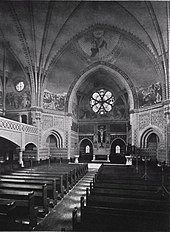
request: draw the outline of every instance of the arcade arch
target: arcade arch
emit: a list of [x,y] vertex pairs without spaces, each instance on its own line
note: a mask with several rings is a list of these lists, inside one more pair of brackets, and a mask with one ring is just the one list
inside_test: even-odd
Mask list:
[[93,158],[93,145],[91,141],[89,139],[85,138],[84,139],[80,141],[79,146],[79,162],[90,162]]
[[125,157],[126,149],[126,145],[125,141],[120,138],[118,138],[114,140],[113,141],[111,145],[110,154],[110,162],[113,163],[124,163],[125,165],[126,161]]

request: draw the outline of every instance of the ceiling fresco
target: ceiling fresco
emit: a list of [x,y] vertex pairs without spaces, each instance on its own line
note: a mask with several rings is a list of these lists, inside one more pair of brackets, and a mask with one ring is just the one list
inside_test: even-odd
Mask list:
[[[127,75],[136,90],[146,89],[159,82],[163,86],[167,69],[166,59],[167,47],[167,26],[166,11],[167,3],[164,1],[154,1],[152,2],[144,1],[64,1],[0,1],[0,70],[2,74],[4,67],[9,79],[19,75],[27,79],[27,82],[32,94],[31,99],[31,104],[40,106],[44,98],[44,90],[55,96],[63,95],[68,92],[73,82],[92,65],[102,61],[115,66]],[[163,88],[161,94],[161,99],[163,99],[165,94]]]

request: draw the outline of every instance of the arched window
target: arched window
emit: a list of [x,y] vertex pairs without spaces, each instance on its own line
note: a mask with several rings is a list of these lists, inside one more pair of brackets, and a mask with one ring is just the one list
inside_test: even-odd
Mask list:
[[90,146],[88,144],[85,149],[86,154],[87,153],[90,153]]
[[120,154],[120,146],[118,144],[116,147],[116,154]]

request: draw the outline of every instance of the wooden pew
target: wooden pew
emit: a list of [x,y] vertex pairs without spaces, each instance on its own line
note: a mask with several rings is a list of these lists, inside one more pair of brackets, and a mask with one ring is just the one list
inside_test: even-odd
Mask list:
[[[25,175],[29,174],[30,175],[31,173],[31,176],[45,176],[52,177],[56,178],[56,181],[59,180],[57,183],[59,183],[59,187],[60,189],[64,187],[68,193],[69,189],[69,182],[68,175],[67,173],[63,174],[59,174],[58,172],[46,171],[30,170],[19,170],[16,172],[12,172],[12,174],[22,175],[26,174]],[[60,192],[62,192],[61,190]]]
[[137,184],[133,184],[135,185],[126,183],[121,184],[117,183],[105,183],[104,181],[104,184],[101,180],[101,182],[98,181],[96,182],[92,181],[94,182],[90,184],[95,188],[99,188],[116,189],[124,189],[141,190],[147,190],[155,192],[158,190],[158,186],[154,185],[150,185],[140,184],[141,183]]
[[[133,202],[131,200],[133,199],[116,198],[114,203],[112,206],[111,203],[114,201],[107,201],[109,204],[99,204],[99,202],[106,202],[106,197],[100,196],[100,200],[95,201],[96,196],[93,196],[89,202],[91,195],[86,200],[86,207],[84,207],[84,197],[81,197],[81,226],[78,230],[91,231],[130,231],[143,231],[147,232],[152,231],[168,232],[170,228],[169,213],[169,209],[165,202],[161,205],[162,204],[155,206],[155,201],[149,201],[146,205],[146,207],[143,207],[143,203],[147,200],[140,199],[136,205],[137,201]],[[135,207],[129,207],[128,204],[130,205],[133,203]],[[125,206],[124,203],[126,202],[128,203]]]
[[25,223],[24,222],[28,223],[29,229],[35,227],[37,223],[37,221],[38,209],[35,207],[34,202],[34,192],[26,191],[22,191],[7,189],[0,189],[0,198],[10,199],[14,201],[15,201],[16,206],[15,211],[15,222],[18,222],[20,225]]
[[51,164],[49,165],[45,165],[36,167],[31,169],[31,168],[24,169],[24,170],[31,171],[31,170],[34,171],[53,172],[55,172],[59,174],[63,174],[68,173],[68,176],[71,187],[72,186],[84,175],[87,173],[88,169],[88,165],[86,164]]
[[168,199],[158,200],[142,198],[142,196],[138,198],[127,196],[114,196],[100,195],[90,194],[89,196],[89,192],[87,188],[86,193],[86,204],[90,206],[95,206],[113,208],[124,208],[128,209],[147,210],[153,210],[164,212],[169,212],[170,208],[170,203]]
[[57,201],[58,191],[56,191],[56,179],[51,178],[33,177],[26,177],[20,176],[4,175],[0,175],[0,181],[4,182],[5,183],[15,183],[32,184],[39,184],[43,185],[46,184],[47,186],[47,196],[51,199],[53,200],[54,204],[57,204]]
[[8,183],[0,181],[0,190],[8,189],[12,190],[25,191],[34,191],[35,201],[35,206],[42,206],[44,211],[44,217],[49,211],[49,198],[47,198],[47,185],[45,184],[30,184],[14,182]]
[[54,168],[50,166],[48,169],[46,165],[44,168],[44,170],[42,167],[38,167],[34,169],[26,169],[20,170],[17,172],[26,173],[45,173],[50,174],[50,173],[55,175],[56,177],[61,176],[63,176],[63,180],[65,185],[65,188],[68,192],[70,186],[73,187],[73,186],[76,182],[77,180],[75,171],[62,169],[60,167],[56,169],[56,167]]
[[168,232],[169,230],[169,226],[168,217],[167,213],[161,212],[149,211],[139,210],[141,211],[136,210],[113,208],[101,207],[91,206],[87,206],[82,209],[81,220],[81,229],[79,230],[90,231],[113,231],[117,232],[120,231],[124,231],[128,232],[135,231],[153,232],[158,231],[163,232],[161,231]]
[[15,220],[14,219],[14,212],[16,205],[14,200],[7,199],[3,198],[0,198],[0,228],[1,232],[3,230],[12,230],[14,227]]
[[160,200],[166,197],[165,195],[164,197],[157,191],[147,190],[131,189],[126,189],[118,188],[120,189],[111,188],[113,189],[107,188],[98,188],[92,187],[94,188],[90,188],[90,194],[94,195],[111,196],[131,197],[137,198],[152,199],[158,199]]

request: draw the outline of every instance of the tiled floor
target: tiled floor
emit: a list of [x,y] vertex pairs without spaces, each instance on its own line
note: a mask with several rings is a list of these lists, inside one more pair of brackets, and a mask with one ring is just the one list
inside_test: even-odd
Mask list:
[[100,165],[93,165],[89,167],[89,171],[88,172],[73,188],[57,205],[51,211],[39,224],[36,228],[35,231],[59,231],[63,230],[68,231],[72,231],[72,212],[75,206],[76,207],[77,207],[79,213],[80,205],[80,198],[81,196],[85,196],[86,190],[86,188],[90,186],[90,183],[92,180]]

